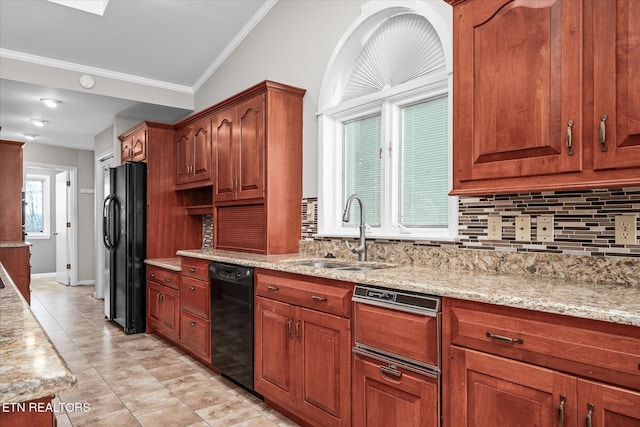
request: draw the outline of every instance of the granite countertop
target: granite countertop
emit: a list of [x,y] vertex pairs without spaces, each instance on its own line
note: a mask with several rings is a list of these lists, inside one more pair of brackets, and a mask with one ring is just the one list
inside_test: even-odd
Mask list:
[[[457,269],[449,270],[411,265],[402,265],[364,271],[350,271],[320,268],[300,265],[301,262],[320,259],[298,254],[264,255],[212,249],[178,251],[177,255],[231,263],[247,266],[381,286],[395,289],[414,291],[441,296],[527,309],[636,326],[640,326],[640,287],[609,284],[582,283],[574,280],[522,275],[512,275]],[[330,261],[353,263],[342,259],[335,259]],[[382,263],[369,263],[374,265]]]
[[162,258],[160,259],[149,259],[145,260],[146,264],[155,266],[170,270],[177,271],[181,271],[181,258]]
[[0,248],[15,248],[20,247],[31,246],[33,245],[29,242],[19,241],[1,241],[0,244]]
[[71,372],[18,290],[0,262],[0,278],[6,287],[0,289],[0,403],[14,403],[31,400],[54,395],[60,392],[75,388],[77,380]]

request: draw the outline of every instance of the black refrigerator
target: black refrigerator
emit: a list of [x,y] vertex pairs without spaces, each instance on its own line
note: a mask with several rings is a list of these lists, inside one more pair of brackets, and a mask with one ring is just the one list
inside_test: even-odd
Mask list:
[[146,255],[146,164],[138,162],[127,162],[110,170],[110,193],[105,199],[103,207],[103,241],[109,252],[110,275],[109,286],[105,286],[105,317],[122,326],[126,334],[145,333],[146,306],[145,266],[144,262]]

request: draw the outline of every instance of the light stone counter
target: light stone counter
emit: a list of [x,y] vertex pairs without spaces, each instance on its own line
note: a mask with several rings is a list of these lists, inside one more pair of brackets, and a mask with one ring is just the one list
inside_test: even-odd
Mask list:
[[174,271],[181,271],[181,258],[162,258],[160,259],[149,259],[145,260],[146,264]]
[[77,380],[71,372],[18,290],[14,283],[0,262],[0,277],[6,287],[0,289],[0,403],[14,403],[52,396],[58,393],[75,388]]
[[[318,268],[300,265],[303,261],[319,259],[299,254],[263,255],[211,249],[177,251],[177,255],[186,256],[247,266],[388,287],[448,297],[585,318],[636,326],[640,326],[640,287],[586,282],[582,281],[541,276],[514,275],[457,269],[442,269],[431,267],[408,265],[364,271],[352,271]],[[325,261],[354,262],[339,259]]]

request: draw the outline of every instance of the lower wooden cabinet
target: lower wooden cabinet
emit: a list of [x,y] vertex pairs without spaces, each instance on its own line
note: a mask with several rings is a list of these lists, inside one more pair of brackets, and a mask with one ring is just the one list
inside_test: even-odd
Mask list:
[[182,268],[180,282],[180,304],[181,330],[180,343],[194,356],[209,364],[211,363],[211,336],[210,313],[210,298],[209,267],[210,261],[206,260],[184,257],[181,262]]
[[[347,318],[256,295],[255,334],[255,390],[264,396],[266,401],[273,401],[312,425],[321,426],[351,426],[351,320]],[[268,278],[269,283],[277,282],[277,275]],[[258,282],[267,275],[257,274]],[[308,295],[309,305],[315,301]],[[302,280],[300,288],[304,289],[305,284]],[[326,298],[319,294],[317,298]]]
[[26,302],[30,304],[30,273],[31,269],[30,264],[30,248],[26,244],[7,247],[0,247],[0,261],[6,270],[26,301]]
[[183,309],[181,313],[181,334],[180,341],[186,348],[196,355],[210,363],[211,350],[210,339],[210,322],[203,319],[198,316],[192,314],[188,311]]
[[586,380],[549,369],[475,351],[452,346],[450,350],[450,366],[451,398],[448,425],[458,427],[560,426],[567,427],[585,426],[592,427],[640,427],[640,393],[635,391]]
[[438,427],[440,416],[438,411],[439,391],[438,378],[433,376],[425,376],[407,370],[401,367],[395,367],[401,376],[390,376],[380,367],[387,367],[388,363],[380,362],[357,354],[354,360],[353,404],[353,427],[385,427],[392,426],[415,427]]
[[180,297],[178,288],[179,280],[179,276],[177,272],[159,268],[154,266],[147,266],[147,320],[146,324],[148,333],[155,332],[174,341],[178,341],[180,336]]

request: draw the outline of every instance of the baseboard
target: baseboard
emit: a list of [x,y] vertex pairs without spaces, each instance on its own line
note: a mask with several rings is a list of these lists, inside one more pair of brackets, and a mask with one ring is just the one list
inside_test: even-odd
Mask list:
[[77,281],[75,285],[76,286],[91,285],[95,285],[95,280],[83,280],[81,281]]
[[31,274],[31,278],[33,279],[48,278],[54,278],[56,277],[56,273],[54,272],[50,272],[52,273],[39,273]]

